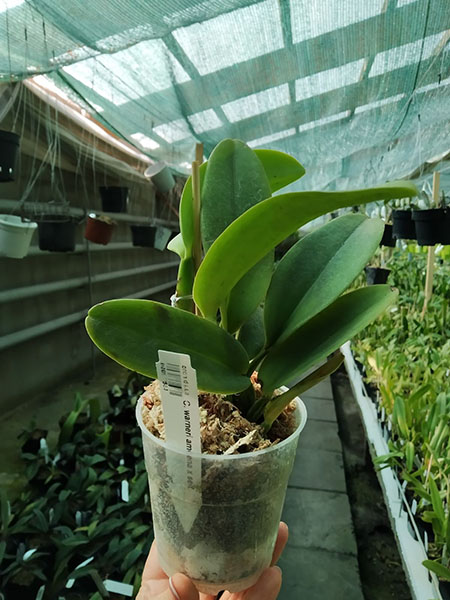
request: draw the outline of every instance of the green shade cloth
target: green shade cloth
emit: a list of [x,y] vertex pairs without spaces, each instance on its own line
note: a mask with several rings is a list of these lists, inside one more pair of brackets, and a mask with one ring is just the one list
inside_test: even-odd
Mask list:
[[239,0],[0,0],[0,81],[14,81],[41,74],[108,127],[154,159],[165,161],[182,172],[193,158],[195,142],[204,142],[206,156],[223,137],[241,138],[253,147],[271,147],[295,155],[305,166],[308,174],[289,189],[339,189],[371,185],[412,173],[419,165],[449,150],[450,58],[449,46],[450,8],[448,0],[265,0],[258,2]]

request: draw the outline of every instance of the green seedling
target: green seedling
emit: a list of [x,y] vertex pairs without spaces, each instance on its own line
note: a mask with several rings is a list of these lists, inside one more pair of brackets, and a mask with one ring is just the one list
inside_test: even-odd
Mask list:
[[[396,182],[369,189],[340,192],[302,192],[271,195],[304,174],[304,168],[291,156],[271,150],[253,150],[239,140],[223,140],[213,151],[208,162],[203,164],[186,183],[180,205],[180,234],[169,247],[180,255],[176,308],[148,300],[114,300],[95,305],[89,312],[85,325],[91,338],[103,352],[124,366],[150,377],[155,377],[159,349],[190,354],[200,390],[225,394],[250,418],[268,430],[292,398],[313,386],[337,368],[343,359],[337,351],[341,344],[363,329],[395,300],[397,293],[388,286],[370,286],[345,293],[377,248],[383,232],[383,221],[356,214],[347,214],[331,221],[300,239],[278,263],[274,265],[274,248],[308,222],[338,209],[380,200],[416,196],[416,187],[408,182]],[[292,381],[296,382],[289,391],[275,396],[276,389]],[[256,395],[250,379],[256,371],[261,392]]]

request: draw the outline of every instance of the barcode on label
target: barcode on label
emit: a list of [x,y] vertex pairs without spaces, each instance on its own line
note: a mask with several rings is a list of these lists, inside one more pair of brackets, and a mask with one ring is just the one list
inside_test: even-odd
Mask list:
[[170,393],[175,396],[182,397],[182,381],[181,377],[180,366],[176,364],[170,363],[166,363],[166,371],[167,385],[168,383]]

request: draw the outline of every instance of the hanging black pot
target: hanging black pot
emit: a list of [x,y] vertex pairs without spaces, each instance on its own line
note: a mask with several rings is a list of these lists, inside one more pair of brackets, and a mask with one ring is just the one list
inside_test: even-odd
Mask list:
[[393,220],[393,227],[392,234],[395,239],[402,239],[409,240],[416,239],[416,231],[414,222],[412,219],[412,210],[394,210],[392,214]]
[[59,252],[67,252],[74,251],[75,245],[76,222],[66,216],[43,216],[42,220],[38,222],[39,244],[39,248],[43,250]]
[[381,284],[386,284],[387,280],[390,273],[390,269],[381,268],[375,267],[365,267],[366,281],[368,285]]
[[394,239],[392,234],[393,230],[393,226],[390,224],[385,224],[384,230],[382,238],[380,242],[380,246],[393,247],[395,247],[396,240]]
[[128,195],[128,187],[107,186],[99,187],[102,203],[102,210],[105,212],[126,212]]
[[150,247],[154,247],[155,243],[155,238],[157,230],[157,227],[146,225],[131,225],[132,241],[133,246]]
[[20,136],[12,132],[0,130],[0,182],[14,181],[17,167],[17,160],[18,162]]
[[445,208],[445,219],[443,220],[442,227],[443,231],[442,231],[440,243],[444,245],[450,245],[450,207]]
[[445,213],[444,209],[434,208],[436,209],[418,210],[412,211],[412,216],[415,223],[418,244],[423,245],[432,246],[440,243],[444,233]]

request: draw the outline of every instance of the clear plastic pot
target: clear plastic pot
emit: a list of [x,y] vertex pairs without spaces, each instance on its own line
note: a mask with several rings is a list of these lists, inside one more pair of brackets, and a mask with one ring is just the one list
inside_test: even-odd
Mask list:
[[[296,420],[297,428],[289,438],[265,450],[235,455],[187,454],[170,448],[165,442],[152,435],[142,421],[142,399],[137,404],[137,420],[142,431],[145,461],[149,479],[154,530],[161,566],[168,576],[180,571],[191,578],[200,592],[214,594],[225,589],[231,592],[241,591],[253,585],[270,562],[277,534],[288,481],[294,462],[299,435],[306,423],[307,413],[303,402],[297,398]],[[195,486],[186,486],[186,467],[187,455],[194,476]]]

